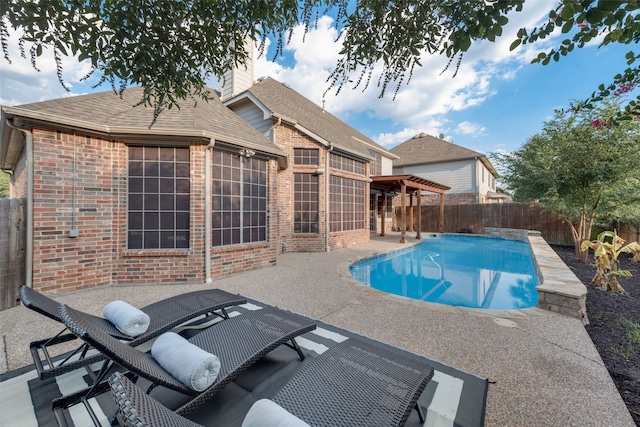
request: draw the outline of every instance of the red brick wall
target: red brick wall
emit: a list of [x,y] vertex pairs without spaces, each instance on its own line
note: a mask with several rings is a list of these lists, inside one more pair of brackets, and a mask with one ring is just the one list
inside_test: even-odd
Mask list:
[[[49,130],[33,129],[34,145],[34,203],[33,282],[34,288],[47,292],[62,292],[109,284],[112,267],[112,217],[113,205],[111,197],[112,172],[111,168],[112,142],[80,135],[75,136],[76,149],[75,160],[76,177],[74,190],[74,135]],[[79,230],[80,235],[76,238],[69,237],[69,231],[74,227]]]
[[[76,147],[74,155],[74,135],[50,130],[34,129],[34,267],[33,280],[34,288],[44,292],[55,293],[111,284],[194,283],[205,281],[205,145],[191,145],[191,209],[190,250],[128,250],[126,246],[127,168],[128,149],[124,143],[79,135],[75,137]],[[277,218],[270,217],[269,222],[269,242],[213,248],[211,252],[211,272],[213,278],[274,264],[277,256]],[[277,164],[273,160],[268,162],[269,180],[269,213],[275,210],[277,184],[276,180]],[[75,238],[68,237],[74,221],[80,235]],[[75,191],[73,181],[74,157],[76,170]]]
[[[278,250],[282,252],[282,243],[286,242],[286,251],[299,252],[320,252],[326,250],[326,209],[327,179],[330,174],[335,174],[355,179],[366,179],[365,176],[331,170],[327,164],[327,151],[325,147],[291,126],[281,123],[275,130],[276,144],[282,149],[289,154],[289,168],[278,172],[278,194],[277,209],[279,240]],[[312,173],[318,169],[324,169],[324,173],[319,178],[319,234],[301,234],[293,232],[294,199],[293,186],[293,173]],[[338,233],[330,233],[329,244],[331,250],[351,246],[369,241],[370,236],[367,222],[365,229]],[[308,148],[319,149],[319,166],[295,166],[293,158],[294,148]],[[367,198],[365,204],[367,220],[369,202]],[[364,190],[369,194],[368,185]]]

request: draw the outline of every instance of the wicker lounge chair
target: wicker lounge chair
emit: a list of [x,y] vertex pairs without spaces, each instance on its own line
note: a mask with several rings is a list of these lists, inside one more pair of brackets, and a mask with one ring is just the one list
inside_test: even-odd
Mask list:
[[147,392],[157,386],[162,386],[192,397],[177,410],[182,413],[187,413],[195,409],[263,356],[283,344],[293,348],[303,360],[304,356],[294,338],[316,328],[315,323],[310,319],[269,306],[237,316],[206,329],[189,338],[189,342],[208,352],[215,354],[221,360],[221,369],[214,383],[202,393],[193,390],[177,380],[159,365],[153,357],[119,341],[96,327],[89,315],[60,304],[60,315],[69,330],[108,358],[103,364],[93,387],[53,401],[54,414],[59,425],[66,425],[63,409],[82,402],[97,425],[98,423],[87,400],[107,390],[109,386],[106,382],[107,374],[114,363],[134,375],[150,381],[151,385]]
[[[192,292],[164,299],[141,308],[152,319],[149,327],[145,333],[133,338],[122,333],[109,321],[101,317],[87,315],[87,319],[97,328],[120,340],[126,340],[130,346],[134,347],[148,341],[177,326],[195,319],[203,315],[214,314],[223,318],[228,319],[226,308],[248,302],[246,298],[218,289],[205,290]],[[85,343],[56,364],[49,352],[49,348],[57,344],[67,342],[76,338],[75,334],[65,333],[66,328],[53,337],[29,343],[34,363],[40,379],[47,379],[104,360],[104,355],[96,354],[86,357],[90,346]],[[63,323],[59,313],[59,303],[52,299],[23,285],[20,289],[20,297],[23,305],[58,322]],[[80,359],[73,359],[77,354]]]
[[[302,369],[276,395],[273,400],[288,411],[314,427],[330,426],[369,427],[404,426],[413,408],[417,409],[423,424],[424,418],[417,401],[433,375],[433,368],[421,359],[409,357],[391,348],[369,343],[359,339],[353,338],[333,346]],[[199,427],[199,425],[160,404],[121,374],[117,373],[110,377],[109,382],[118,412],[116,418],[123,427],[148,426]]]

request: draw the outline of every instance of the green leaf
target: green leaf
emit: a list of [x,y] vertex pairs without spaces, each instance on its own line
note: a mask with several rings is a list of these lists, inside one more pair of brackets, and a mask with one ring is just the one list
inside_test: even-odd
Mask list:
[[603,11],[605,11],[610,12],[615,10],[622,5],[622,0],[599,0],[597,4],[597,8]]

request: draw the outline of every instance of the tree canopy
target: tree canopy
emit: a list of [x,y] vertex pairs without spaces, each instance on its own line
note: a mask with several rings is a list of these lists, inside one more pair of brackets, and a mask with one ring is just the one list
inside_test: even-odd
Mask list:
[[[511,45],[512,50],[521,44],[532,43],[549,36],[558,29],[564,34],[571,34],[556,47],[541,53],[532,62],[547,65],[551,60],[556,61],[572,52],[576,48],[581,48],[590,43],[596,42],[600,48],[615,43],[627,45],[636,44],[640,41],[640,17],[639,12],[640,0],[562,0],[549,14],[549,20],[544,24],[531,30],[521,29],[518,33],[518,37]],[[594,104],[613,95],[621,95],[632,91],[640,82],[640,66],[636,63],[640,61],[640,55],[630,51],[625,55],[629,67],[614,76],[611,83],[603,84],[584,101],[576,103],[576,107],[586,106],[592,108]],[[640,94],[632,100],[613,119],[630,119],[640,114]]]
[[[157,112],[176,105],[176,101],[191,94],[206,99],[205,82],[212,74],[220,78],[235,64],[244,64],[248,55],[244,42],[248,37],[264,48],[267,38],[276,40],[275,56],[279,55],[295,27],[300,23],[307,30],[321,14],[332,14],[343,44],[338,61],[328,80],[328,88],[348,85],[366,88],[372,83],[378,86],[383,97],[390,84],[396,88],[410,80],[412,72],[426,53],[446,55],[457,70],[463,55],[478,40],[493,41],[502,34],[509,11],[521,11],[525,0],[336,0],[255,0],[249,1],[173,0],[52,0],[36,2],[29,0],[8,0],[0,2],[0,39],[6,61],[11,59],[8,53],[9,29],[17,30],[23,56],[29,57],[37,70],[39,57],[47,50],[53,52],[60,81],[64,85],[61,61],[62,55],[77,55],[79,60],[88,60],[102,83],[108,83],[118,92],[133,84],[145,88],[141,104],[153,105]],[[556,28],[574,35],[549,52],[541,54],[536,61],[546,64],[603,35],[600,45],[637,42],[640,35],[637,18],[638,0],[560,0],[557,7],[550,11],[548,24],[532,30],[522,29],[512,47],[547,37]],[[639,71],[637,65],[616,76],[613,82],[592,95],[589,101],[596,102],[614,91],[627,89],[638,82]],[[627,57],[632,65],[638,57],[631,52]],[[638,106],[633,101],[628,112],[635,112]],[[382,73],[373,83],[374,69]]]
[[623,121],[615,125],[594,118],[593,113],[598,117],[612,117],[622,110],[615,98],[594,110],[580,110],[556,111],[554,117],[544,124],[542,131],[531,138],[521,149],[512,153],[492,155],[501,173],[501,178],[513,193],[514,202],[538,203],[546,209],[563,217],[572,227],[577,256],[581,255],[579,248],[582,241],[590,239],[592,224],[609,225],[612,220],[636,224],[640,222],[640,148],[640,120]]

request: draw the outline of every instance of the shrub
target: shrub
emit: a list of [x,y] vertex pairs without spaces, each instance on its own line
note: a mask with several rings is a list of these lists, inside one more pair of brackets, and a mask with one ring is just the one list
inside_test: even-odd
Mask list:
[[[619,257],[621,253],[640,253],[640,245],[636,242],[634,242],[624,245],[625,240],[618,236],[617,231],[613,231],[604,231],[598,235],[597,240],[591,241],[583,241],[580,248],[584,251],[590,249],[594,250],[595,261],[597,270],[595,275],[591,282],[593,285],[599,285],[601,289],[619,293],[626,293],[618,281],[618,277],[631,277],[631,273],[627,270],[619,270]],[[610,237],[611,241],[606,240]]]

